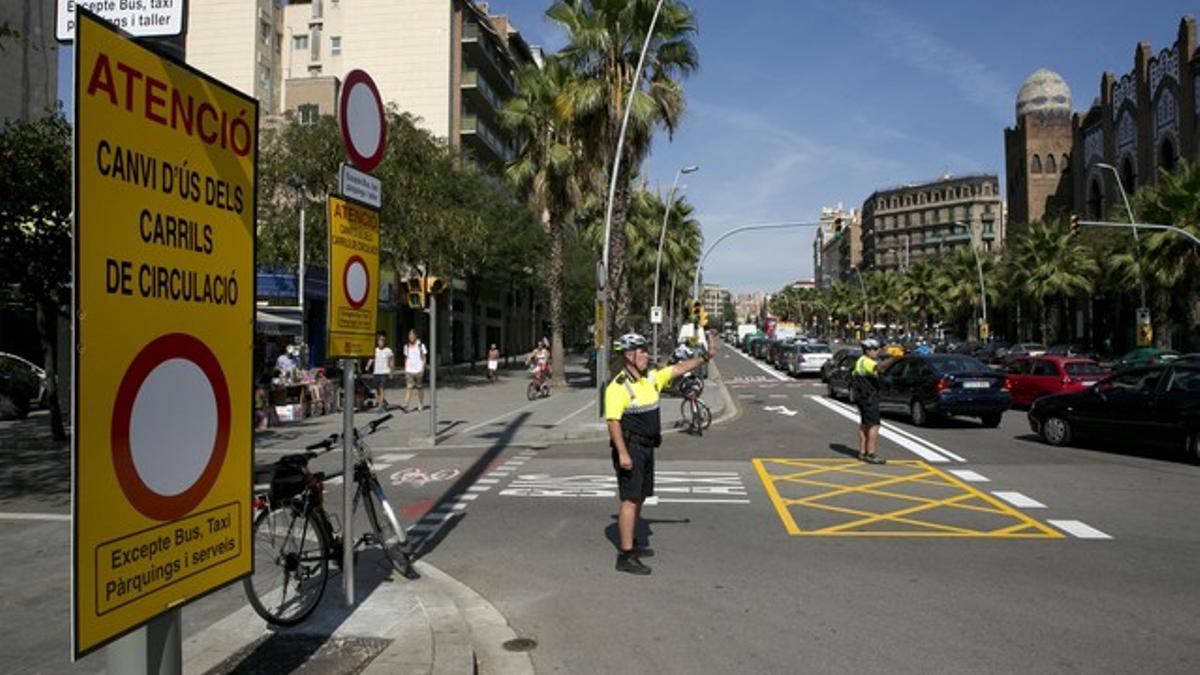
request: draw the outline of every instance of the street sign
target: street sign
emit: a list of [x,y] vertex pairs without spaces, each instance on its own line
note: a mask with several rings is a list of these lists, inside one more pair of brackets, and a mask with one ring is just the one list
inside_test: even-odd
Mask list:
[[328,343],[330,355],[338,357],[373,356],[378,299],[380,228],[378,212],[336,196],[329,196],[329,282]]
[[1138,325],[1151,325],[1151,314],[1149,308],[1142,307],[1135,310],[1136,321]]
[[170,610],[251,573],[252,565],[250,490],[252,458],[251,408],[255,278],[254,262],[258,102],[192,68],[141,47],[86,10],[79,9],[75,51],[75,362],[73,458],[73,657],[79,657]]
[[339,191],[342,195],[376,208],[380,208],[382,201],[382,181],[367,173],[361,171],[346,163],[341,163],[339,175]]
[[601,350],[606,349],[604,336],[605,304],[603,298],[598,297],[595,304],[594,341],[595,348]]
[[63,42],[69,42],[75,39],[77,7],[82,7],[95,13],[101,18],[136,38],[179,36],[185,32],[187,0],[57,0],[56,29],[56,40]]
[[372,78],[364,71],[356,69],[347,74],[343,84],[339,101],[339,120],[344,145],[351,160],[356,167],[365,172],[371,172],[382,159],[385,151],[387,126],[382,99]]
[[663,311],[661,306],[651,306],[650,320],[652,324],[661,324],[663,321]]

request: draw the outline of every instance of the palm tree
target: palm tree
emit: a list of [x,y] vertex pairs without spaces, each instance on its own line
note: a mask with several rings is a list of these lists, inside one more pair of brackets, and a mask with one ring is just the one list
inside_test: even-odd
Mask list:
[[524,189],[529,203],[550,235],[550,274],[546,281],[550,297],[551,348],[552,362],[560,365],[554,372],[554,386],[566,386],[563,343],[565,274],[564,261],[565,238],[575,210],[580,202],[586,171],[581,160],[582,148],[562,100],[573,75],[570,66],[557,58],[550,58],[542,69],[531,65],[519,73],[517,92],[500,111],[503,124],[519,134],[524,141],[520,154],[507,168],[506,174],[510,181]]
[[[1170,232],[1157,232],[1144,239],[1146,265],[1157,288],[1156,326],[1157,342],[1162,346],[1170,346],[1169,317],[1172,298],[1183,298],[1186,307],[1184,314],[1187,318],[1187,340],[1192,348],[1200,344],[1200,250],[1186,237]],[[1136,210],[1142,222],[1170,224],[1200,236],[1200,161],[1182,165],[1176,173],[1160,171],[1158,185],[1153,188],[1143,188],[1134,198]]]
[[629,286],[626,265],[626,212],[630,202],[629,180],[648,151],[655,127],[664,127],[670,136],[680,121],[685,103],[680,79],[696,69],[696,51],[689,37],[696,31],[692,9],[678,0],[666,0],[654,28],[643,72],[635,73],[641,50],[658,0],[556,0],[545,15],[565,27],[569,43],[558,53],[571,64],[579,76],[572,87],[569,99],[572,116],[580,121],[589,142],[589,156],[611,169],[628,94],[636,77],[639,83],[632,108],[612,212],[608,285],[615,329],[618,333],[628,330],[629,308]]
[[1065,303],[1066,299],[1073,295],[1092,291],[1094,277],[1100,270],[1088,247],[1073,236],[1064,223],[1031,223],[1024,238],[1018,243],[1017,260],[1023,271],[1024,290],[1041,308],[1041,322],[1042,339],[1049,343],[1057,340],[1057,332],[1051,333],[1051,305],[1056,302]]
[[909,266],[905,273],[902,288],[903,297],[911,308],[915,308],[920,320],[920,325],[923,333],[929,330],[931,315],[940,315],[939,305],[945,297],[938,291],[938,277],[937,270],[930,262],[920,261]]

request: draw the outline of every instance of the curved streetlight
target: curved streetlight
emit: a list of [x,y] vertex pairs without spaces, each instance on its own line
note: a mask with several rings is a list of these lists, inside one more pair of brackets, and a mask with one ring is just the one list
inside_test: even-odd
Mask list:
[[[969,245],[974,255],[976,263],[981,297],[982,325],[988,326],[986,293],[986,289],[981,262],[978,251],[972,243]],[[966,227],[970,231],[971,225],[963,221],[953,220],[952,224]]]
[[[676,174],[671,189],[669,193],[663,220],[660,230],[660,238],[657,252],[654,282],[653,307],[659,307],[660,269],[666,229],[673,203],[680,176],[698,171],[700,167],[696,164],[679,168]],[[661,321],[661,310],[659,316],[660,322],[652,322],[653,340],[653,360],[657,363],[659,352],[659,325]]]
[[602,261],[598,276],[599,283],[598,296],[600,321],[598,322],[599,342],[596,377],[598,400],[597,410],[603,417],[603,402],[608,370],[608,346],[607,327],[608,321],[607,300],[612,211],[613,212],[615,193],[621,164],[624,141],[634,98],[637,92],[645,59],[664,1],[658,0],[650,23],[633,77],[619,133],[610,179],[605,219]]
[[857,265],[853,265],[849,268],[854,271],[858,279],[860,289],[863,301],[864,320],[867,324],[871,323],[869,311],[868,295],[865,286],[859,267]]
[[1110,171],[1114,176],[1126,210],[1130,225],[1132,229],[1139,270],[1138,276],[1140,296],[1140,306],[1144,311],[1147,307],[1146,288],[1144,276],[1141,272],[1141,264],[1140,243],[1137,223],[1135,223],[1135,219],[1120,173],[1115,166],[1105,163],[1099,162],[1094,165],[1102,169]]

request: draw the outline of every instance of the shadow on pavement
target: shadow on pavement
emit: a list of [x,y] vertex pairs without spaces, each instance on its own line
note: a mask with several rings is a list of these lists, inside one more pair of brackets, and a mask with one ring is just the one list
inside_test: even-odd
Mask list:
[[[634,536],[636,544],[647,545],[654,532],[651,524],[691,524],[690,518],[664,519],[647,518],[643,517],[636,524]],[[618,514],[611,515],[611,522],[604,527],[604,535],[616,550],[620,551],[619,540]]]
[[840,443],[830,443],[829,448],[833,451],[851,458],[857,459],[859,455],[859,451],[844,444]]
[[0,455],[0,501],[22,498],[29,499],[53,506],[68,506],[71,501],[72,456],[69,448],[56,449],[40,449],[6,450]]
[[[478,457],[474,463],[464,471],[457,481],[446,490],[431,507],[427,513],[434,513],[456,502],[459,496],[465,493],[488,470],[499,455],[508,448],[509,444],[532,414],[526,411],[521,413],[494,434],[495,439],[492,445]],[[461,521],[463,513],[446,521],[429,536],[419,539],[416,544],[413,556],[414,560],[419,558],[434,550],[445,538],[448,533]],[[487,437],[494,436],[488,433]]]

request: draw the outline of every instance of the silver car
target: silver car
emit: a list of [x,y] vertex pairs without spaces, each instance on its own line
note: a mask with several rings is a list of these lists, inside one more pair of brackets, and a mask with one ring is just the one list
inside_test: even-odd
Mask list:
[[832,349],[828,343],[811,343],[795,345],[795,350],[788,362],[788,371],[791,376],[812,375],[819,375],[824,364],[832,358]]

